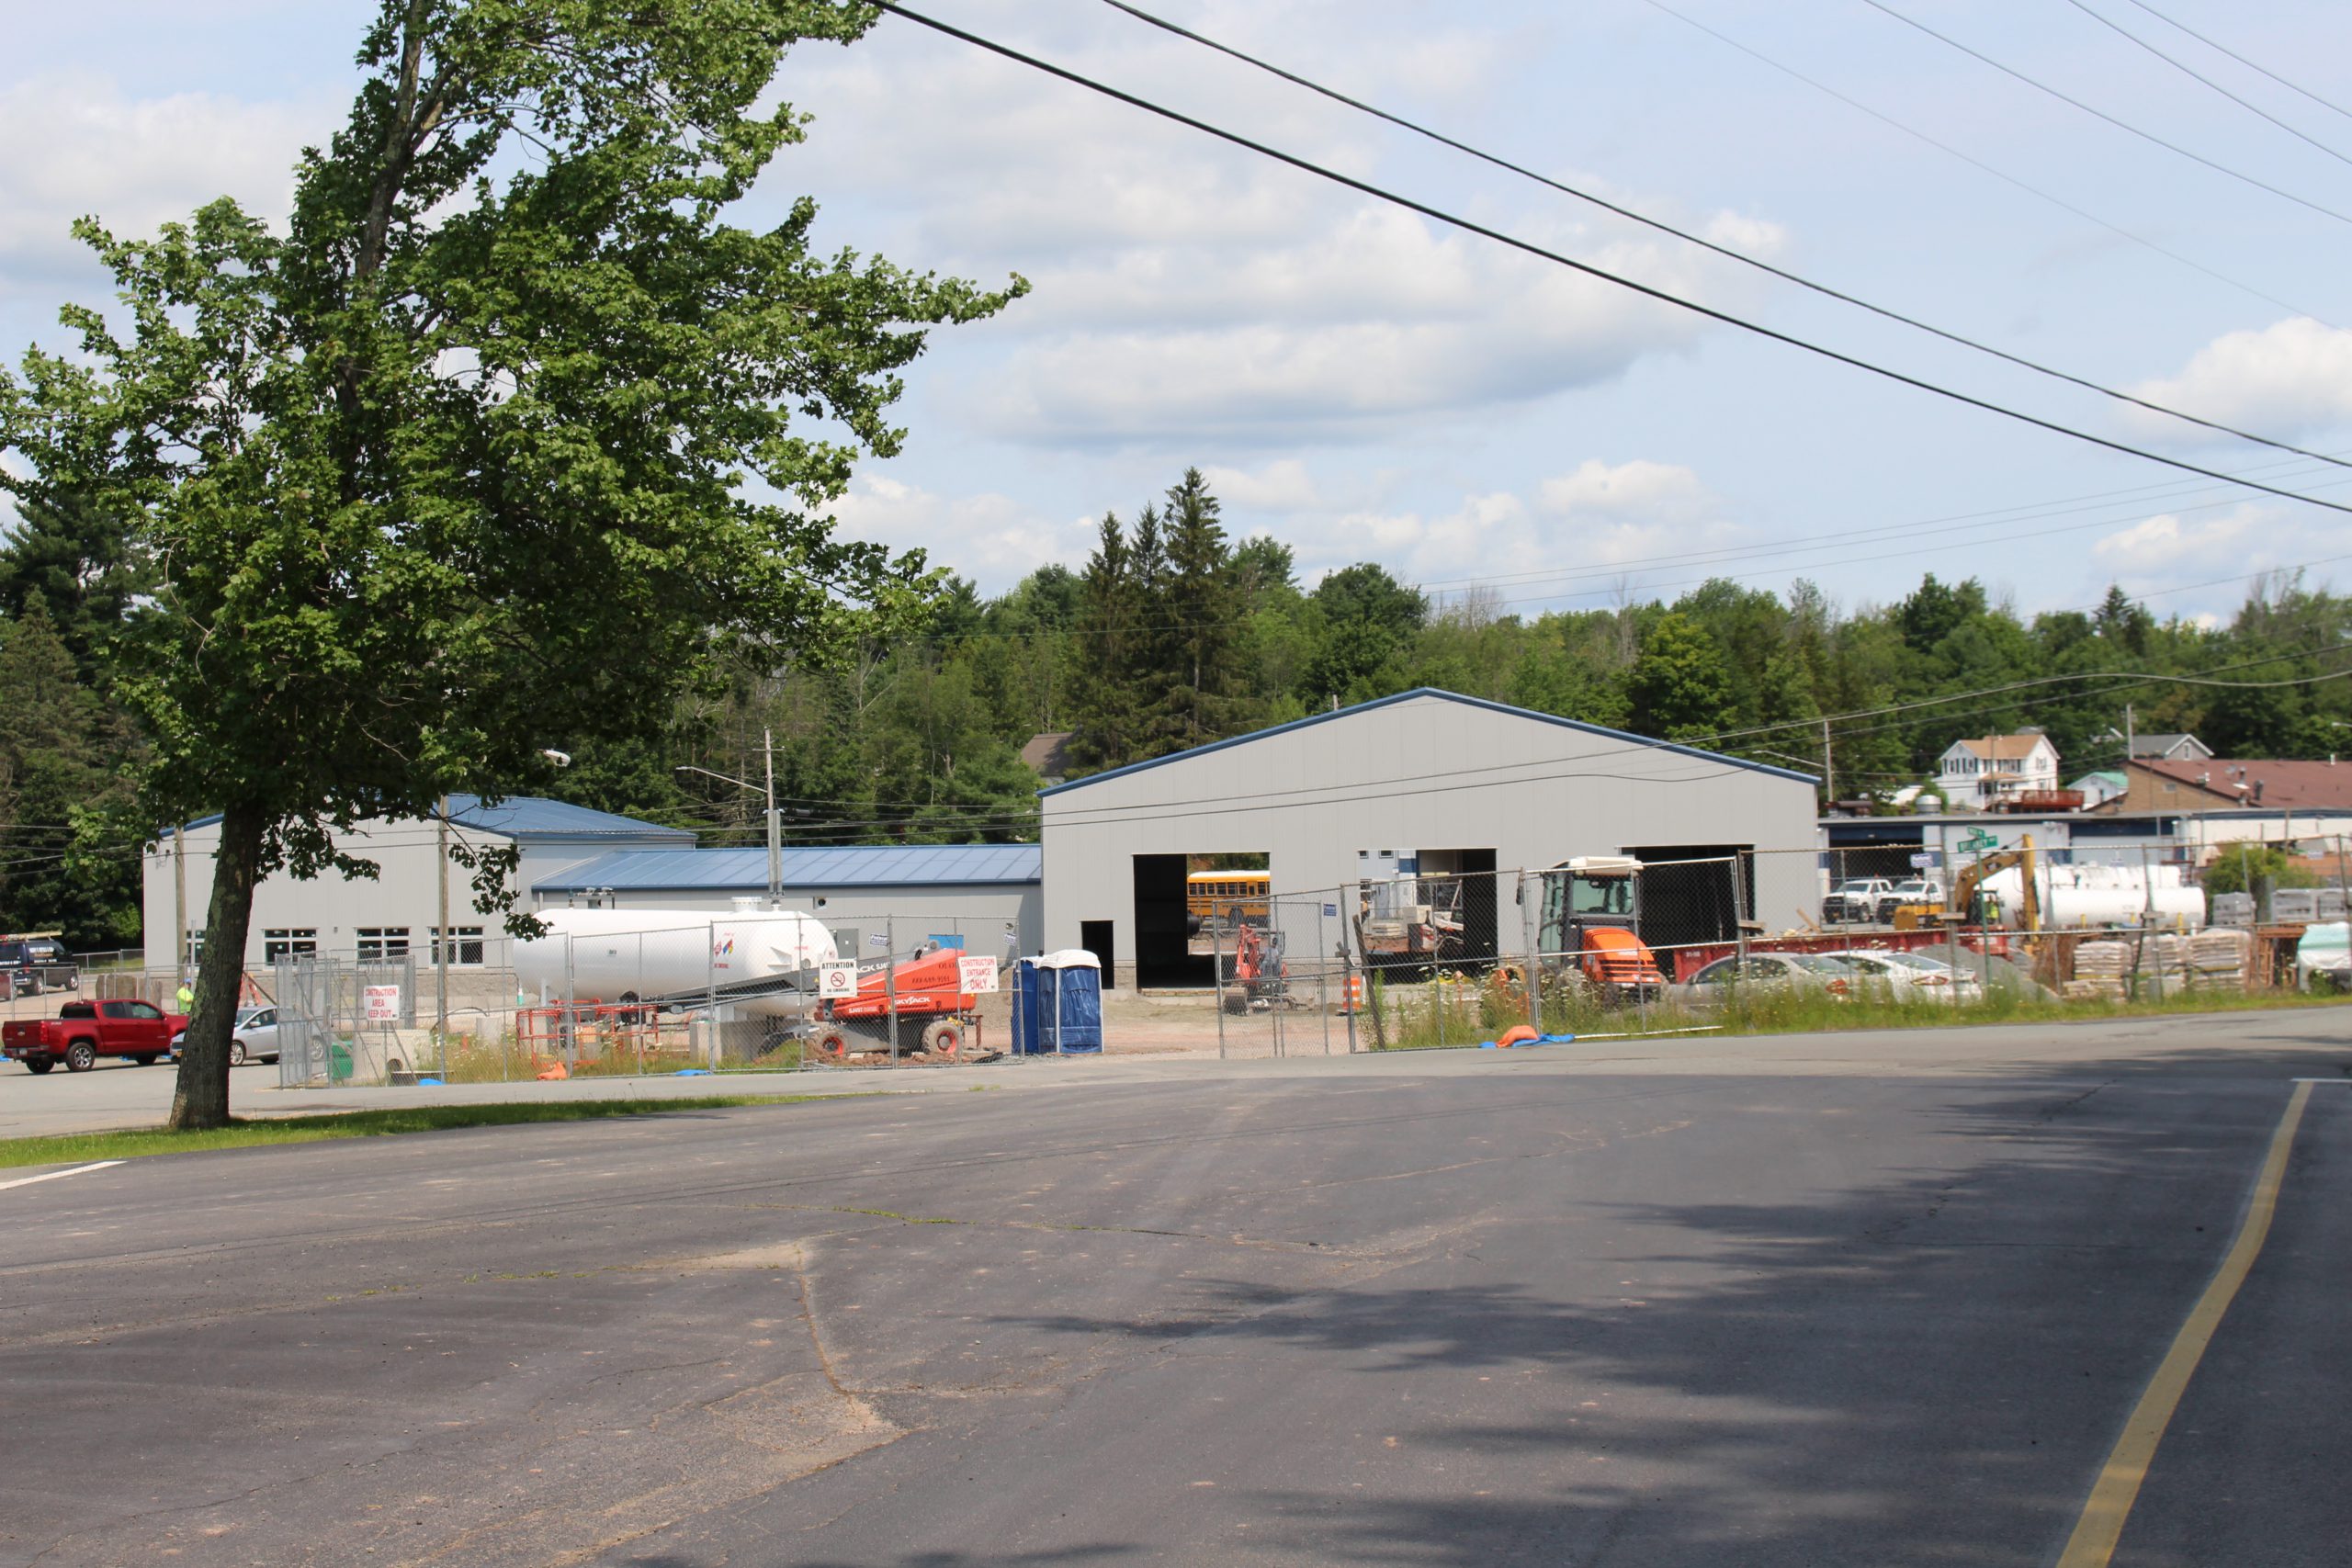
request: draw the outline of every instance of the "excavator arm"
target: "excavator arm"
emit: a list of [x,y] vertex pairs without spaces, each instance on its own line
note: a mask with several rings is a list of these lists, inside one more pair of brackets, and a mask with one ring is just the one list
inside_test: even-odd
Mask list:
[[1958,874],[1943,919],[1955,923],[1964,921],[1973,908],[1982,883],[2001,871],[2015,868],[2021,870],[2020,910],[2026,931],[2039,933],[2042,922],[2036,873],[2036,854],[2032,840],[2029,835],[2015,848],[1988,854]]

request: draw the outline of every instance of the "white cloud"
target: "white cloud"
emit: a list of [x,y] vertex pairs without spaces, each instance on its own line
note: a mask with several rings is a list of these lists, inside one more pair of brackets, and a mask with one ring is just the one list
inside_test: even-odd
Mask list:
[[1273,530],[1295,547],[1305,576],[1359,560],[1381,561],[1407,579],[1442,591],[1473,578],[1495,582],[1506,611],[1531,612],[1555,601],[1609,597],[1622,584],[1692,576],[1689,557],[1737,540],[1742,531],[1727,518],[1723,503],[1690,468],[1637,458],[1617,466],[1590,459],[1536,486],[1532,499],[1510,491],[1472,492],[1443,513],[1358,507],[1325,516],[1293,515]]
[[280,220],[290,204],[293,163],[305,141],[317,141],[334,122],[325,106],[248,102],[198,92],[134,101],[103,76],[51,74],[0,88],[0,145],[11,150],[0,171],[0,288],[48,287],[87,271],[94,264],[68,229],[79,216],[96,216],[119,235],[142,235],[220,196],[232,196],[262,217]]
[[[2228,333],[2197,352],[2177,376],[2146,382],[2132,390],[2152,401],[2278,437],[2292,437],[2352,425],[2352,333],[2297,316],[2261,329]],[[2134,423],[2177,435],[2188,427],[2157,415],[2139,414]]]
[[1076,567],[1091,548],[1096,523],[1091,518],[1053,519],[997,492],[950,497],[882,475],[861,475],[833,509],[841,536],[883,542],[895,550],[922,548],[933,566],[945,566],[977,581],[984,592],[1001,592],[1035,569],[1053,561]]
[[2170,513],[2155,515],[2101,537],[2094,544],[2094,556],[2115,571],[2140,576],[2180,566],[2220,566],[2248,558],[2250,539],[2260,521],[2256,507],[2243,506],[2220,515],[2191,519]]
[[[984,434],[1035,446],[1150,449],[1365,442],[1614,378],[1647,355],[1684,351],[1706,327],[1702,321],[1620,288],[1442,226],[971,51],[944,49],[886,25],[867,47],[820,62],[792,86],[796,105],[813,111],[833,205],[881,203],[901,230],[882,247],[898,258],[988,278],[1018,269],[1036,290],[987,326],[963,334],[966,350],[941,375],[939,407]],[[1718,299],[1750,283],[1702,254],[1473,168],[1437,180],[1374,123],[1114,17],[1092,27],[1057,13],[981,3],[982,26],[1074,66],[1338,169],[1398,184],[1510,232],[1674,291]],[[1367,93],[1410,105],[1423,59],[1353,58],[1344,41],[1369,34],[1339,6],[1227,7],[1200,24]],[[1445,36],[1442,93],[1465,93],[1512,67],[1510,33],[1488,27]],[[1753,253],[1779,250],[1785,237],[1775,224],[1742,213],[1680,214],[1685,224]],[[812,172],[796,154],[778,164],[778,188]],[[1674,205],[1628,192],[1634,206]]]

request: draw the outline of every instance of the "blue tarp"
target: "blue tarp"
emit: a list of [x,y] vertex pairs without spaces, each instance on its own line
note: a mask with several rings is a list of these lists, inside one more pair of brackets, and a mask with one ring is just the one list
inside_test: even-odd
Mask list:
[[1016,1054],[1100,1054],[1103,1043],[1100,969],[1088,965],[1054,963],[1055,956],[1020,958],[1014,970],[1013,1049]]

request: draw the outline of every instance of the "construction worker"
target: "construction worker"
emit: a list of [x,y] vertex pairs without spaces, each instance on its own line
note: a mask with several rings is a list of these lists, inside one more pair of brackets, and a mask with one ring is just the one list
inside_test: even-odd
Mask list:
[[191,982],[184,977],[177,989],[175,997],[177,1010],[185,1014],[191,1011],[195,998],[195,992]]

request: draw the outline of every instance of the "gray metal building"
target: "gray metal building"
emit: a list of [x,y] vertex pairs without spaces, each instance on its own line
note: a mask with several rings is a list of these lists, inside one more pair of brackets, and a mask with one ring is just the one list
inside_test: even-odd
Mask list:
[[[1337,903],[1366,875],[1415,858],[1422,874],[1520,871],[1585,854],[1632,853],[1649,863],[1765,852],[1752,861],[1747,912],[1815,907],[1818,900],[1815,780],[1808,775],[1426,687],[1067,784],[1043,791],[1044,947],[1092,949],[1121,987],[1205,983],[1207,960],[1187,952],[1185,889],[1189,856],[1265,854],[1275,894],[1319,894]],[[1506,888],[1464,909],[1475,941],[1501,954],[1524,951],[1523,926]]]
[[[438,917],[440,863],[437,826],[433,821],[372,819],[334,833],[336,848],[378,865],[376,879],[352,879],[334,873],[303,881],[280,869],[255,887],[245,962],[258,969],[288,953],[401,955],[413,951],[420,962],[429,961]],[[537,880],[619,848],[691,847],[693,833],[543,797],[515,797],[487,807],[474,795],[449,796],[453,841],[488,847],[512,844],[520,855],[512,885],[525,897]],[[198,949],[209,905],[220,818],[214,815],[188,824],[180,835],[167,829],[146,851],[142,868],[146,961],[151,969],[174,967],[174,934],[185,910],[186,949]],[[499,923],[474,910],[470,871],[452,861],[449,872],[453,963],[469,969],[503,964]]]
[[[973,952],[1035,951],[1042,933],[1042,850],[1035,844],[786,847],[782,852],[781,908],[810,911],[837,933],[854,932],[862,943],[879,937],[900,945],[933,935],[961,935]],[[530,888],[537,908],[576,906],[728,911],[745,899],[765,900],[769,886],[765,848],[620,850],[540,878]]]

